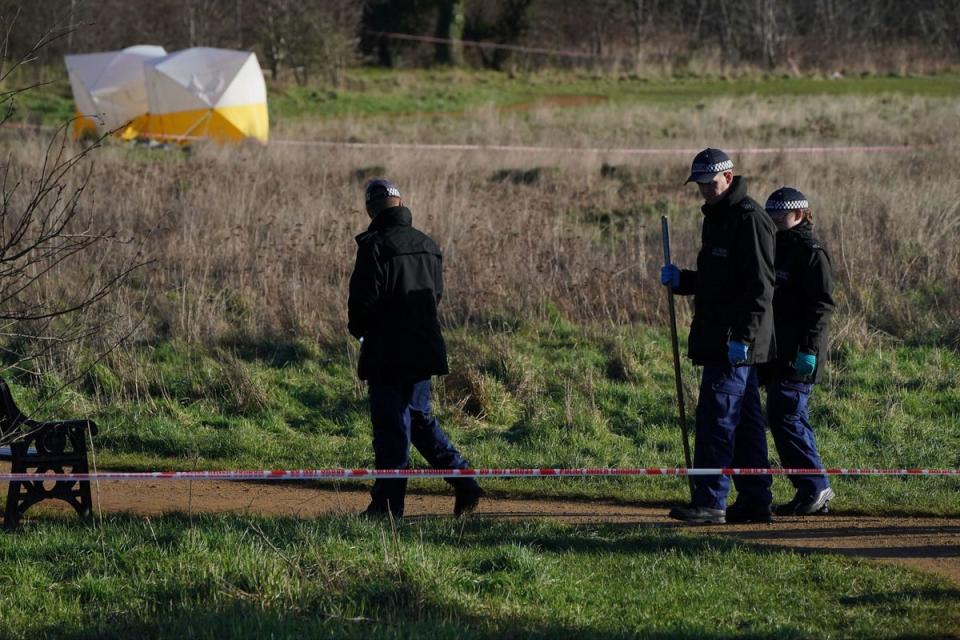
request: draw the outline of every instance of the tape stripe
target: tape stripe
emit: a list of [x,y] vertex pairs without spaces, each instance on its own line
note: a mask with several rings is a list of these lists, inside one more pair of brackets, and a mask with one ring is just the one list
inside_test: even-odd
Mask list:
[[467,469],[331,469],[195,471],[111,472],[85,473],[0,473],[0,481],[26,482],[81,481],[140,481],[163,480],[225,481],[246,480],[361,480],[403,478],[445,478],[468,477],[501,478],[524,477],[614,477],[637,476],[750,476],[817,475],[840,476],[919,476],[960,477],[960,469],[850,468],[772,468],[647,468],[521,468],[499,469],[489,468]]
[[[273,139],[270,144],[298,146],[334,147],[364,149],[451,151],[524,152],[561,153],[585,153],[659,156],[664,155],[689,155],[698,153],[700,149],[684,148],[629,148],[607,147],[569,147],[522,145],[493,145],[452,143],[444,144],[374,142],[353,142],[337,141]],[[727,148],[728,153],[745,154],[784,154],[797,153],[804,154],[827,153],[889,153],[909,151],[938,149],[945,145],[927,144],[925,145],[875,145],[851,146],[772,147]]]
[[[380,149],[395,150],[464,151],[558,153],[583,153],[661,156],[659,155],[689,155],[698,153],[703,149],[697,148],[629,148],[607,147],[572,147],[521,145],[494,145],[453,143],[441,144],[391,142],[358,142],[318,140],[271,139],[268,144],[328,148]],[[790,147],[757,147],[727,148],[728,153],[747,154],[792,154],[841,153],[889,153],[940,149],[951,145],[931,144],[905,144],[901,145],[867,145]],[[52,130],[56,127],[19,123],[4,123],[1,128],[17,128],[43,130]],[[191,141],[203,141],[208,139],[202,136],[178,136],[176,140]],[[142,137],[164,139],[160,134],[144,134]]]

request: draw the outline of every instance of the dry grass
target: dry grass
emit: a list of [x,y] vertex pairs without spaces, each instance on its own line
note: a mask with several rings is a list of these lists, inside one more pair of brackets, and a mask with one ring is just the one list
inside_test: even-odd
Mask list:
[[[377,165],[399,184],[420,228],[434,236],[446,252],[447,293],[443,309],[446,323],[483,326],[516,317],[565,318],[585,323],[663,322],[666,308],[656,272],[661,261],[659,214],[671,215],[676,262],[692,264],[698,242],[699,204],[693,188],[681,185],[690,158],[682,154],[643,158],[585,153],[372,151],[274,145],[268,148],[199,147],[189,154],[112,146],[98,152],[87,206],[99,224],[116,229],[132,243],[113,245],[92,261],[118,261],[139,248],[151,262],[109,304],[130,319],[145,318],[132,337],[142,344],[175,337],[212,346],[303,338],[338,340],[344,330],[346,288],[354,257],[353,236],[366,227],[356,170]],[[811,198],[819,232],[834,255],[839,281],[838,341],[862,343],[882,332],[906,341],[958,345],[960,330],[960,250],[957,245],[960,150],[948,146],[933,151],[818,155],[741,155],[735,158],[759,201],[781,184],[796,185]],[[358,120],[277,130],[277,137],[330,137],[366,140],[477,141],[593,147],[647,145],[679,147],[865,143],[942,142],[959,110],[955,101],[913,98],[724,99],[694,108],[604,106],[566,111],[544,108],[512,115],[489,109],[473,116]],[[12,162],[29,172],[39,163],[42,138],[5,136]],[[497,170],[533,170],[525,180],[491,180]],[[60,273],[60,285],[69,287],[71,273]]]

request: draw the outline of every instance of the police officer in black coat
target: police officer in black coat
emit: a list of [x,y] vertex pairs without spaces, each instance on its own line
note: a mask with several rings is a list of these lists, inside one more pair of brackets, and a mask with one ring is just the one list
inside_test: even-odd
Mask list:
[[[775,226],[759,205],[747,195],[746,179],[733,174],[734,163],[722,150],[707,148],[696,156],[687,182],[697,182],[705,202],[703,208],[702,246],[697,258],[697,270],[682,270],[669,263],[661,271],[661,282],[681,295],[694,295],[694,313],[689,338],[689,357],[703,369],[697,408],[694,466],[698,468],[769,468],[769,464],[756,365],[767,362],[775,357],[776,347],[773,335],[774,249]],[[707,523],[771,521],[771,478],[767,476],[736,476],[737,501],[727,509],[728,476],[696,477],[692,504],[674,508],[669,516],[686,522]]]
[[[451,443],[432,414],[431,399],[431,376],[448,374],[446,350],[439,323],[437,306],[443,294],[442,253],[431,238],[412,227],[412,213],[403,204],[397,187],[383,178],[369,181],[365,189],[366,209],[372,220],[367,231],[356,238],[358,249],[355,267],[351,277],[348,305],[348,330],[362,343],[357,374],[368,383],[376,467],[382,469],[409,469],[409,451],[411,442],[433,468],[463,469],[469,467],[466,461]],[[376,480],[371,492],[372,500],[365,514],[375,516],[391,514],[398,518],[403,516],[406,479]],[[473,478],[447,479],[455,490],[454,514],[458,516],[476,508],[483,491]]]
[[[799,191],[790,187],[783,187],[771,193],[764,207],[778,229],[776,240],[776,288],[773,302],[778,356],[776,360],[762,367],[761,372],[767,391],[767,416],[782,466],[786,468],[823,468],[808,413],[809,401],[814,385],[820,379],[827,353],[829,323],[834,309],[832,265],[828,252],[813,233],[812,216],[807,198]],[[791,501],[776,508],[777,515],[807,515],[825,512],[834,494],[826,475],[789,475],[796,492]]]

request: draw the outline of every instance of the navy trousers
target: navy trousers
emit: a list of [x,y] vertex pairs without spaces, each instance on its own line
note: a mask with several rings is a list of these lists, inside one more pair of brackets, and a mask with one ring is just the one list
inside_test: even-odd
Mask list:
[[[707,467],[770,468],[756,367],[750,366],[734,367],[724,364],[704,365],[696,414],[696,427],[694,467]],[[694,505],[708,508],[725,509],[730,480],[728,476],[700,476],[695,479]],[[737,501],[743,504],[768,506],[772,503],[771,476],[734,476],[734,484],[738,492]]]
[[[808,405],[813,385],[789,380],[773,380],[767,384],[767,414],[774,442],[783,467],[790,468],[822,468],[812,427],[808,419]],[[793,475],[789,477],[798,495],[805,498],[812,498],[830,486],[827,475],[816,475]]]
[[[413,383],[395,384],[370,384],[368,392],[373,430],[373,444],[376,468],[385,469],[405,469],[410,467],[409,455],[411,442],[433,468],[468,468],[468,463],[451,443],[432,413],[431,399],[432,383],[429,379]],[[407,483],[406,479],[392,480],[376,480],[371,492],[374,507],[383,510],[389,509],[395,516],[402,516]],[[446,480],[456,488],[469,488],[478,485],[472,478],[456,478]]]

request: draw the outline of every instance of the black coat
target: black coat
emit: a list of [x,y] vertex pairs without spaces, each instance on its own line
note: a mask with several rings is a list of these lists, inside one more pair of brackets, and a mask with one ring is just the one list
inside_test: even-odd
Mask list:
[[363,338],[358,369],[359,378],[377,384],[391,384],[413,382],[448,373],[446,349],[440,327],[437,310],[443,291],[441,251],[431,238],[412,227],[412,213],[405,207],[396,207],[379,212],[366,232],[357,236],[358,249],[355,268],[351,277],[348,305],[348,329],[355,338]]
[[694,312],[688,344],[688,356],[698,365],[727,363],[728,341],[735,340],[749,345],[747,364],[765,363],[776,356],[776,345],[773,334],[774,252],[776,227],[760,205],[747,196],[746,179],[737,175],[719,203],[703,205],[702,247],[697,257],[697,270],[682,270],[678,295],[694,295]]
[[[819,381],[828,350],[828,327],[835,305],[832,295],[833,275],[829,254],[815,236],[811,224],[805,220],[791,229],[778,232],[776,238],[776,289],[774,298],[775,331],[779,356],[770,368],[775,377],[810,383]],[[799,351],[817,355],[817,366],[812,376],[798,376],[792,366]]]

